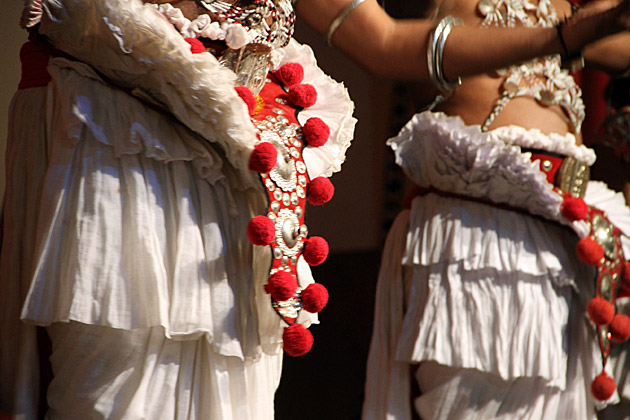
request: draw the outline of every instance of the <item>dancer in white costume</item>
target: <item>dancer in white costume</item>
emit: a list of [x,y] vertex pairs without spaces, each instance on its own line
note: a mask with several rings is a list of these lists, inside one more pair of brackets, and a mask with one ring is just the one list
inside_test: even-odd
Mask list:
[[[413,411],[423,419],[595,419],[597,408],[620,401],[611,384],[609,363],[604,374],[602,360],[607,358],[610,334],[619,332],[609,318],[592,326],[585,314],[587,305],[596,294],[610,312],[618,295],[617,319],[622,320],[622,339],[627,339],[627,326],[620,283],[630,281],[621,248],[629,252],[630,214],[621,195],[608,190],[603,183],[588,182],[588,168],[595,160],[594,152],[581,145],[580,126],[585,114],[578,87],[561,64],[576,60],[598,65],[618,65],[618,70],[628,70],[630,54],[626,34],[606,38],[598,43],[576,46],[566,35],[583,11],[572,14],[568,3],[547,1],[481,1],[443,2],[435,7],[436,23],[426,44],[429,79],[441,92],[428,111],[416,114],[395,139],[389,141],[403,170],[419,188],[418,194],[396,221],[387,240],[377,289],[375,321],[369,358],[363,417],[367,419],[411,419]],[[465,62],[457,70],[452,63],[463,54],[458,47],[458,20],[488,28],[555,28],[562,54],[539,54],[539,59],[508,62],[489,73],[465,79]],[[577,256],[576,247],[580,238],[580,250],[592,247],[600,252],[586,264]],[[608,235],[613,222],[622,232],[620,239]],[[580,203],[583,214],[572,214],[575,203]],[[487,41],[487,51],[494,51],[495,42]],[[619,391],[629,392],[622,380]],[[599,345],[596,330],[603,334]]]
[[[582,62],[619,73],[630,69],[629,35],[618,30],[626,29],[627,4],[603,13],[615,3],[590,4],[577,11],[563,1],[450,0],[423,5],[430,20],[408,21],[401,24],[387,19],[374,1],[356,2],[329,12],[314,24],[323,31],[333,19],[332,42],[380,73],[422,81],[427,89],[420,99],[432,108],[415,116],[396,138],[389,141],[403,170],[420,189],[409,210],[403,212],[394,225],[385,248],[377,292],[374,330],[369,358],[363,418],[368,419],[411,419],[413,411],[423,419],[595,419],[595,408],[619,401],[610,380],[610,363],[602,373],[610,338],[625,338],[628,325],[619,284],[628,281],[628,269],[623,276],[622,240],[627,247],[627,238],[607,236],[613,222],[626,236],[630,231],[630,218],[621,195],[611,192],[602,183],[589,183],[586,174],[596,155],[581,145],[580,127],[584,114],[579,89],[563,66]],[[603,342],[598,346],[596,329],[586,317],[586,306],[596,294],[606,311],[623,325],[598,318]],[[588,266],[575,253],[579,238],[581,250],[597,250]],[[611,277],[617,287],[617,315],[612,304]],[[360,55],[361,48],[373,49],[368,59]],[[619,390],[626,392],[627,386],[620,377]],[[356,35],[364,26],[366,39]],[[603,24],[610,18],[618,23]]]
[[[261,290],[269,273],[269,248],[251,248],[244,231],[251,217],[266,212],[278,219],[273,204],[269,209],[257,175],[246,169],[256,142],[254,126],[233,89],[235,76],[210,57],[193,56],[174,27],[188,38],[204,35],[242,48],[249,32],[201,20],[189,22],[165,9],[125,0],[67,1],[45,1],[39,33],[47,37],[56,55],[47,67],[52,80],[44,87],[27,87],[16,95],[9,156],[10,170],[2,261],[3,354],[2,408],[25,418],[37,417],[39,371],[35,325],[43,326],[52,343],[52,381],[46,390],[49,418],[166,418],[271,419],[273,394],[279,377],[281,321],[268,306],[268,297]],[[332,42],[375,71],[399,78],[429,80],[429,68],[440,88],[448,88],[448,80],[489,71],[540,56],[563,53],[567,56],[603,37],[601,47],[613,48],[607,36],[628,28],[629,2],[586,7],[558,31],[540,24],[538,28],[479,28],[475,4],[443,2],[440,14],[456,10],[468,25],[451,28],[442,24],[433,44],[431,66],[427,67],[427,44],[436,24],[433,20],[393,21],[373,1],[303,0],[296,6],[305,19]],[[574,368],[548,364],[576,358],[566,357],[560,328],[568,317],[572,280],[578,277],[578,264],[559,276],[560,245],[531,266],[559,278],[520,277],[520,270],[487,285],[490,292],[502,291],[506,300],[516,298],[520,287],[539,302],[544,291],[554,316],[541,333],[550,340],[529,340],[522,329],[525,358],[499,358],[503,317],[487,315],[496,339],[488,348],[470,348],[474,361],[486,355],[488,376],[473,373],[475,389],[489,390],[501,378],[515,379],[521,375],[549,374],[533,380],[543,395],[573,384],[564,373]],[[342,161],[352,123],[346,93],[318,72],[306,50],[293,42],[270,57],[273,67],[303,58],[304,82],[314,85],[323,98],[307,109],[331,117],[328,144],[303,151],[310,178],[333,173]],[[480,76],[465,80],[439,114],[424,116],[439,129],[452,119],[463,132],[480,130],[446,114],[461,115],[468,124],[482,123],[492,106],[491,92],[502,84],[499,77]],[[568,131],[567,118],[556,101],[545,109],[533,102],[516,100],[493,120],[490,128],[511,124],[560,133]],[[367,411],[379,419],[409,410],[408,400],[379,403],[380,396],[404,397],[386,390],[390,386],[404,390],[409,371],[397,378],[392,355],[385,352],[384,377],[369,376]],[[447,278],[438,270],[437,280],[427,283],[422,271],[442,267],[456,280],[465,280],[455,253],[445,247],[438,264],[412,265],[410,286],[446,285]],[[498,233],[498,226],[485,227],[483,211],[508,211],[476,202],[481,209],[472,215],[471,242],[486,250],[481,233]],[[591,153],[569,143],[578,139],[569,134],[539,138],[541,147],[558,137],[562,153],[592,159]],[[477,254],[486,278],[471,270],[472,294],[481,289],[497,268]],[[464,202],[461,216],[427,206],[427,210],[468,227],[468,201]],[[261,38],[271,43],[270,33],[288,33],[253,15],[247,24],[262,26]],[[197,6],[213,8],[214,15],[236,10],[224,2],[203,0]],[[438,398],[423,406],[437,409],[463,407],[458,401]],[[516,233],[542,235],[545,229],[529,230],[529,222],[508,225]],[[287,4],[262,2],[255,7],[280,11],[288,24]],[[532,243],[508,233],[506,245],[519,244],[529,253]],[[539,202],[554,210],[560,203],[542,189]],[[516,144],[505,148],[515,156],[511,169],[526,161]],[[303,262],[293,261],[304,289],[309,280]],[[627,67],[629,57],[618,53],[610,66]],[[572,129],[579,127],[579,105],[567,104],[573,110]],[[386,332],[397,346],[400,329],[394,324]],[[474,155],[457,155],[476,170]],[[293,195],[282,196],[278,206],[293,204]],[[409,301],[413,314],[424,300]],[[495,263],[515,263],[509,258],[490,258]],[[301,311],[300,324],[308,324],[310,316]],[[482,409],[480,398],[464,402]],[[249,101],[254,120],[259,103]],[[501,298],[494,293],[487,301],[498,305]],[[403,293],[403,287],[387,287],[390,293]],[[535,346],[546,342],[538,360]],[[486,134],[468,139],[475,146]],[[457,360],[440,361],[460,369]],[[389,266],[402,271],[399,258]],[[559,232],[554,236],[570,242],[570,237]],[[420,360],[402,360],[405,367]],[[377,381],[385,390],[374,393]],[[488,386],[478,387],[482,375]],[[527,406],[536,409],[532,395]],[[421,378],[449,378],[441,374]],[[465,320],[476,319],[472,310]],[[535,359],[549,365],[535,366]],[[427,96],[436,92],[428,85]]]
[[[262,215],[282,219],[277,205],[288,222],[302,221],[307,178],[327,177],[339,170],[354,131],[353,106],[344,87],[326,76],[317,66],[311,50],[291,39],[294,15],[289,1],[251,5],[264,21],[213,23],[208,8],[190,1],[200,13],[190,19],[169,4],[152,5],[135,0],[30,1],[22,20],[36,42],[23,47],[24,77],[12,104],[7,160],[8,171],[1,267],[0,410],[22,419],[48,418],[53,419],[273,419],[274,394],[280,380],[284,322],[274,310],[264,289],[273,261],[298,271],[301,289],[312,283],[307,262],[291,253],[306,240],[303,226],[293,243],[271,253],[272,246],[253,246],[246,232],[251,218]],[[249,169],[250,156],[263,138],[292,155],[280,155],[286,173],[279,201],[267,200],[284,174],[261,175]],[[318,97],[308,103],[292,104],[274,72],[289,63],[304,71],[301,85],[311,85]],[[234,72],[220,64],[196,39],[201,37],[212,45],[244,52],[241,63],[262,61],[263,73]],[[316,115],[327,125],[330,134],[315,147],[305,145],[302,159],[300,126]],[[234,88],[250,75],[260,93],[251,111]],[[306,327],[317,318],[302,310],[297,321]],[[51,382],[46,375],[46,342],[50,341]],[[248,44],[255,44],[264,54],[248,55]],[[267,11],[273,15],[273,25],[266,25]]]

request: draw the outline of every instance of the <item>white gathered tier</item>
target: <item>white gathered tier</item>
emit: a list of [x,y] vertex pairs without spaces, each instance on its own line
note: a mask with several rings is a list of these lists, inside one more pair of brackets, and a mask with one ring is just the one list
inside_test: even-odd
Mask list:
[[[415,402],[423,419],[593,419],[595,403],[590,393],[590,383],[601,370],[601,360],[594,331],[585,316],[585,305],[594,294],[594,270],[579,261],[574,250],[582,227],[561,225],[559,211],[561,200],[527,153],[521,153],[520,147],[542,149],[575,157],[592,164],[594,153],[583,146],[575,146],[573,136],[547,136],[537,131],[508,126],[482,134],[478,126],[466,126],[460,118],[429,112],[416,115],[396,138],[389,140],[399,163],[414,183],[423,188],[433,187],[447,194],[428,193],[416,197],[394,224],[385,247],[378,284],[374,331],[368,364],[364,419],[410,419],[410,366],[424,362],[417,372],[423,395]],[[630,214],[622,196],[607,189],[603,183],[590,182],[585,201],[606,211],[612,221],[628,233]],[[520,208],[526,212],[509,210],[504,205]]]
[[[246,168],[257,135],[244,103],[234,91],[235,74],[221,66],[211,54],[194,54],[178,32],[153,6],[127,0],[45,1],[40,30],[60,49],[77,59],[52,58],[48,68],[53,80],[46,86],[20,90],[13,99],[7,153],[8,184],[6,189],[0,299],[0,372],[0,409],[17,413],[20,420],[37,419],[39,379],[36,326],[44,326],[53,341],[51,361],[55,374],[48,393],[51,419],[136,418],[271,420],[282,364],[282,324],[263,289],[271,262],[269,247],[254,247],[245,233],[250,218],[267,212],[267,194],[257,174]],[[327,145],[303,153],[310,177],[329,176],[339,170],[354,130],[353,106],[343,85],[329,78],[318,68],[311,49],[292,40],[287,47],[274,52],[274,69],[290,61],[304,66],[304,83],[312,84],[318,92],[317,104],[299,115],[301,123],[314,114],[328,123],[331,132]],[[303,287],[313,281],[308,265],[301,259],[297,266]],[[299,321],[307,326],[318,318],[302,310]]]

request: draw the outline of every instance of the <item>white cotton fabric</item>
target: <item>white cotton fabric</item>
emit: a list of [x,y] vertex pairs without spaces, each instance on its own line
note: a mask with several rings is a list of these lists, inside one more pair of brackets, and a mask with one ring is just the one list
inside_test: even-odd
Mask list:
[[[437,368],[418,381],[424,392],[415,404],[424,419],[594,419],[596,405],[589,391],[590,383],[601,368],[601,360],[593,329],[585,318],[585,305],[594,294],[594,270],[581,263],[574,252],[580,229],[551,222],[560,218],[552,212],[561,204],[542,173],[531,163],[529,154],[519,152],[526,130],[503,129],[485,134],[476,126],[464,126],[459,118],[425,112],[414,117],[397,138],[390,140],[398,161],[416,184],[526,209],[526,213],[456,197],[430,193],[414,198],[410,210],[401,214],[390,232],[379,275],[374,330],[368,363],[364,419],[410,419],[410,366],[431,361]],[[588,187],[585,201],[602,209],[621,226],[627,226],[630,214],[620,195],[609,191],[601,182]],[[536,148],[546,148],[538,131]],[[439,370],[450,369],[441,384]],[[576,153],[589,154],[575,146]],[[619,401],[616,394],[610,402]]]
[[273,420],[273,398],[280,380],[282,358],[262,353],[260,360],[242,360],[217,354],[206,340],[175,341],[166,338],[161,328],[122,330],[92,326],[72,322],[54,324],[46,329],[55,344],[50,359],[55,376],[48,390],[49,405],[48,418],[52,420],[94,420],[98,419],[119,420],[170,419],[177,420],[200,419],[234,419]]
[[[190,54],[190,46],[156,9],[139,1],[103,0],[88,1],[45,1],[41,29],[54,44],[78,60],[50,59],[50,85],[18,91],[13,100],[7,150],[7,180],[1,262],[0,329],[0,409],[27,420],[38,418],[39,380],[36,326],[46,327],[53,337],[56,378],[77,378],[73,389],[56,379],[49,396],[53,418],[127,418],[127,413],[148,413],[145,418],[195,418],[254,420],[273,418],[273,397],[281,372],[283,323],[263,289],[268,277],[271,258],[269,247],[253,247],[245,232],[250,218],[266,212],[268,198],[258,176],[246,167],[257,138],[243,102],[234,92],[234,73],[219,66],[212,54]],[[305,81],[318,89],[318,105],[334,109],[322,117],[332,129],[329,143],[306,161],[310,173],[328,176],[340,169],[356,121],[351,117],[353,107],[345,88],[319,71],[311,50],[293,41],[277,55],[279,64],[299,61],[305,68]],[[114,383],[94,379],[100,373],[80,361],[85,354],[79,344],[63,343],[65,334],[80,335],[93,359],[114,360],[104,369],[117,376]],[[300,257],[297,269],[302,288],[314,282],[308,264]],[[146,346],[129,351],[129,360],[117,360],[113,356],[132,340],[146,341]],[[302,310],[297,321],[308,327],[318,316]],[[86,398],[81,409],[69,408],[79,393]],[[91,392],[77,384],[93,382]],[[131,397],[128,406],[116,402]]]
[[[185,338],[205,335],[219,353],[244,358],[258,354],[257,313],[253,312],[252,300],[266,281],[266,266],[252,273],[254,253],[245,233],[246,226],[253,215],[264,213],[266,204],[263,194],[245,190],[233,168],[222,160],[221,154],[180,124],[174,123],[123,92],[109,87],[91,77],[87,66],[57,59],[49,66],[53,81],[49,84],[46,126],[53,137],[49,139],[48,170],[44,177],[41,200],[44,204],[38,222],[38,241],[33,276],[22,314],[23,319],[39,325],[71,320],[89,324],[129,329],[163,326],[167,337]],[[265,315],[279,327],[279,320],[271,310]],[[239,325],[248,326],[249,330],[240,330]]]
[[[51,39],[55,47],[90,65],[118,85],[133,89],[133,93],[166,109],[188,128],[221,147],[227,159],[243,176],[243,182],[252,188],[258,184],[258,179],[247,167],[249,156],[256,142],[256,132],[248,116],[247,108],[234,90],[235,73],[219,64],[216,58],[210,54],[191,54],[189,45],[178,32],[153,5],[134,0],[96,0],[87,2],[78,0],[51,1],[43,0],[44,12],[39,31]],[[327,144],[318,148],[305,148],[304,157],[310,177],[329,176],[340,170],[352,138],[356,121],[352,116],[354,106],[344,86],[327,76],[318,66],[311,48],[292,39],[286,47],[273,51],[275,69],[288,62],[300,63],[304,68],[304,83],[313,85],[317,91],[317,102],[298,116],[302,125],[311,115],[321,118],[329,125],[331,133]]]

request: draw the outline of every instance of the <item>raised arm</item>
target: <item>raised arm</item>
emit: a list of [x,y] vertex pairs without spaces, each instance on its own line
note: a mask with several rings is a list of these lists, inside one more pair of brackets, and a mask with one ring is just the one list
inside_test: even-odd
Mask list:
[[587,46],[584,51],[584,55],[587,65],[604,71],[614,76],[618,76],[627,75],[630,70],[630,32],[623,32],[605,38],[595,42]]
[[[392,19],[374,0],[365,0],[348,15],[333,34],[332,43],[355,60],[377,74],[392,77],[427,82],[429,78],[426,55],[429,36],[437,22],[429,19],[399,20]],[[556,28],[481,28],[476,25],[462,25],[453,28],[444,49],[443,67],[446,78],[452,80],[459,76],[465,76],[483,73],[536,57],[550,54],[565,53]],[[625,0],[620,3],[616,1],[602,0],[585,7],[562,26],[561,33],[567,50],[572,53],[598,40],[628,28],[630,2]],[[301,18],[321,33],[326,34],[330,23],[351,4],[351,0],[299,0],[297,10]]]

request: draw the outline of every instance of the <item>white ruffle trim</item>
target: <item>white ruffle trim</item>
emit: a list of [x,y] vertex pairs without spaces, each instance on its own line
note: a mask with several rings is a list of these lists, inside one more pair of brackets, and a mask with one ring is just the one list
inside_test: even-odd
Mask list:
[[319,117],[330,127],[330,133],[328,141],[322,147],[305,147],[303,157],[311,179],[320,176],[330,177],[334,173],[340,171],[341,166],[345,159],[346,152],[352,141],[356,120],[353,116],[354,105],[349,96],[347,90],[343,84],[335,81],[324,73],[317,65],[313,52],[309,46],[301,45],[296,40],[291,40],[287,47],[282,49],[283,55],[279,60],[277,68],[286,63],[300,63],[304,69],[304,78],[302,83],[312,84],[317,92],[317,100],[314,105],[301,111],[298,115],[298,120],[302,126],[310,117]]
[[247,30],[243,25],[237,23],[217,22],[213,22],[208,14],[201,14],[192,21],[186,18],[180,9],[173,7],[170,3],[154,5],[180,32],[186,38],[194,38],[205,37],[214,40],[225,40],[228,47],[235,49],[239,49],[244,46],[253,41],[259,35],[254,31]]
[[[51,60],[48,69],[54,81],[53,86],[63,94],[57,95],[56,109],[64,116],[65,132],[77,142],[83,140],[87,133],[102,144],[113,148],[115,156],[142,154],[147,158],[164,163],[179,161],[191,161],[196,169],[198,176],[214,184],[225,176],[224,160],[216,152],[204,145],[199,136],[181,124],[174,123],[164,118],[164,114],[148,107],[142,102],[134,99],[121,90],[113,88],[103,82],[90,66],[58,57]],[[103,103],[111,106],[98,106]],[[242,190],[248,186],[242,185]]]
[[536,163],[532,162],[527,154],[521,153],[520,147],[505,142],[496,135],[481,132],[478,125],[468,126],[458,117],[448,116],[442,113],[424,112],[415,115],[396,137],[387,141],[396,154],[396,160],[416,185],[426,188],[432,187],[442,191],[479,198],[524,209],[533,214],[556,220],[563,198],[555,193]]
[[[249,119],[247,108],[234,89],[235,73],[221,66],[212,54],[192,54],[189,45],[169,22],[150,4],[144,5],[139,1],[117,0],[97,0],[88,2],[77,0],[58,2],[43,0],[44,14],[39,31],[50,38],[55,47],[92,66],[116,83],[143,91],[168,110],[179,120],[209,141],[220,143],[229,161],[244,173],[248,172],[247,165],[248,159],[256,139],[256,131]],[[257,182],[254,176],[249,178],[251,183]]]
[[[554,133],[546,134],[537,129],[528,129],[518,126],[507,126],[499,127],[487,133],[489,137],[502,141],[507,144],[517,145],[523,148],[539,149],[572,157],[590,166],[595,163],[596,157],[595,152],[591,149],[583,145],[576,145],[576,140],[574,134],[568,133],[563,135]],[[456,118],[462,124],[466,124],[458,116],[449,118]]]
[[[486,133],[481,132],[478,125],[467,126],[460,117],[426,111],[415,115],[396,137],[387,141],[395,152],[397,162],[418,186],[481,199],[522,209],[532,214],[569,226],[582,238],[589,233],[584,222],[569,223],[559,212],[563,199],[548,182],[536,163],[530,160],[530,154],[521,152],[521,147],[540,149],[573,157],[589,164],[595,161],[595,153],[584,146],[577,146],[573,135],[544,134],[538,130],[532,130],[514,126],[502,127]],[[630,226],[630,214],[623,204],[623,196],[595,183],[590,183],[588,196],[600,197],[588,203],[605,211],[610,218],[627,236]]]

